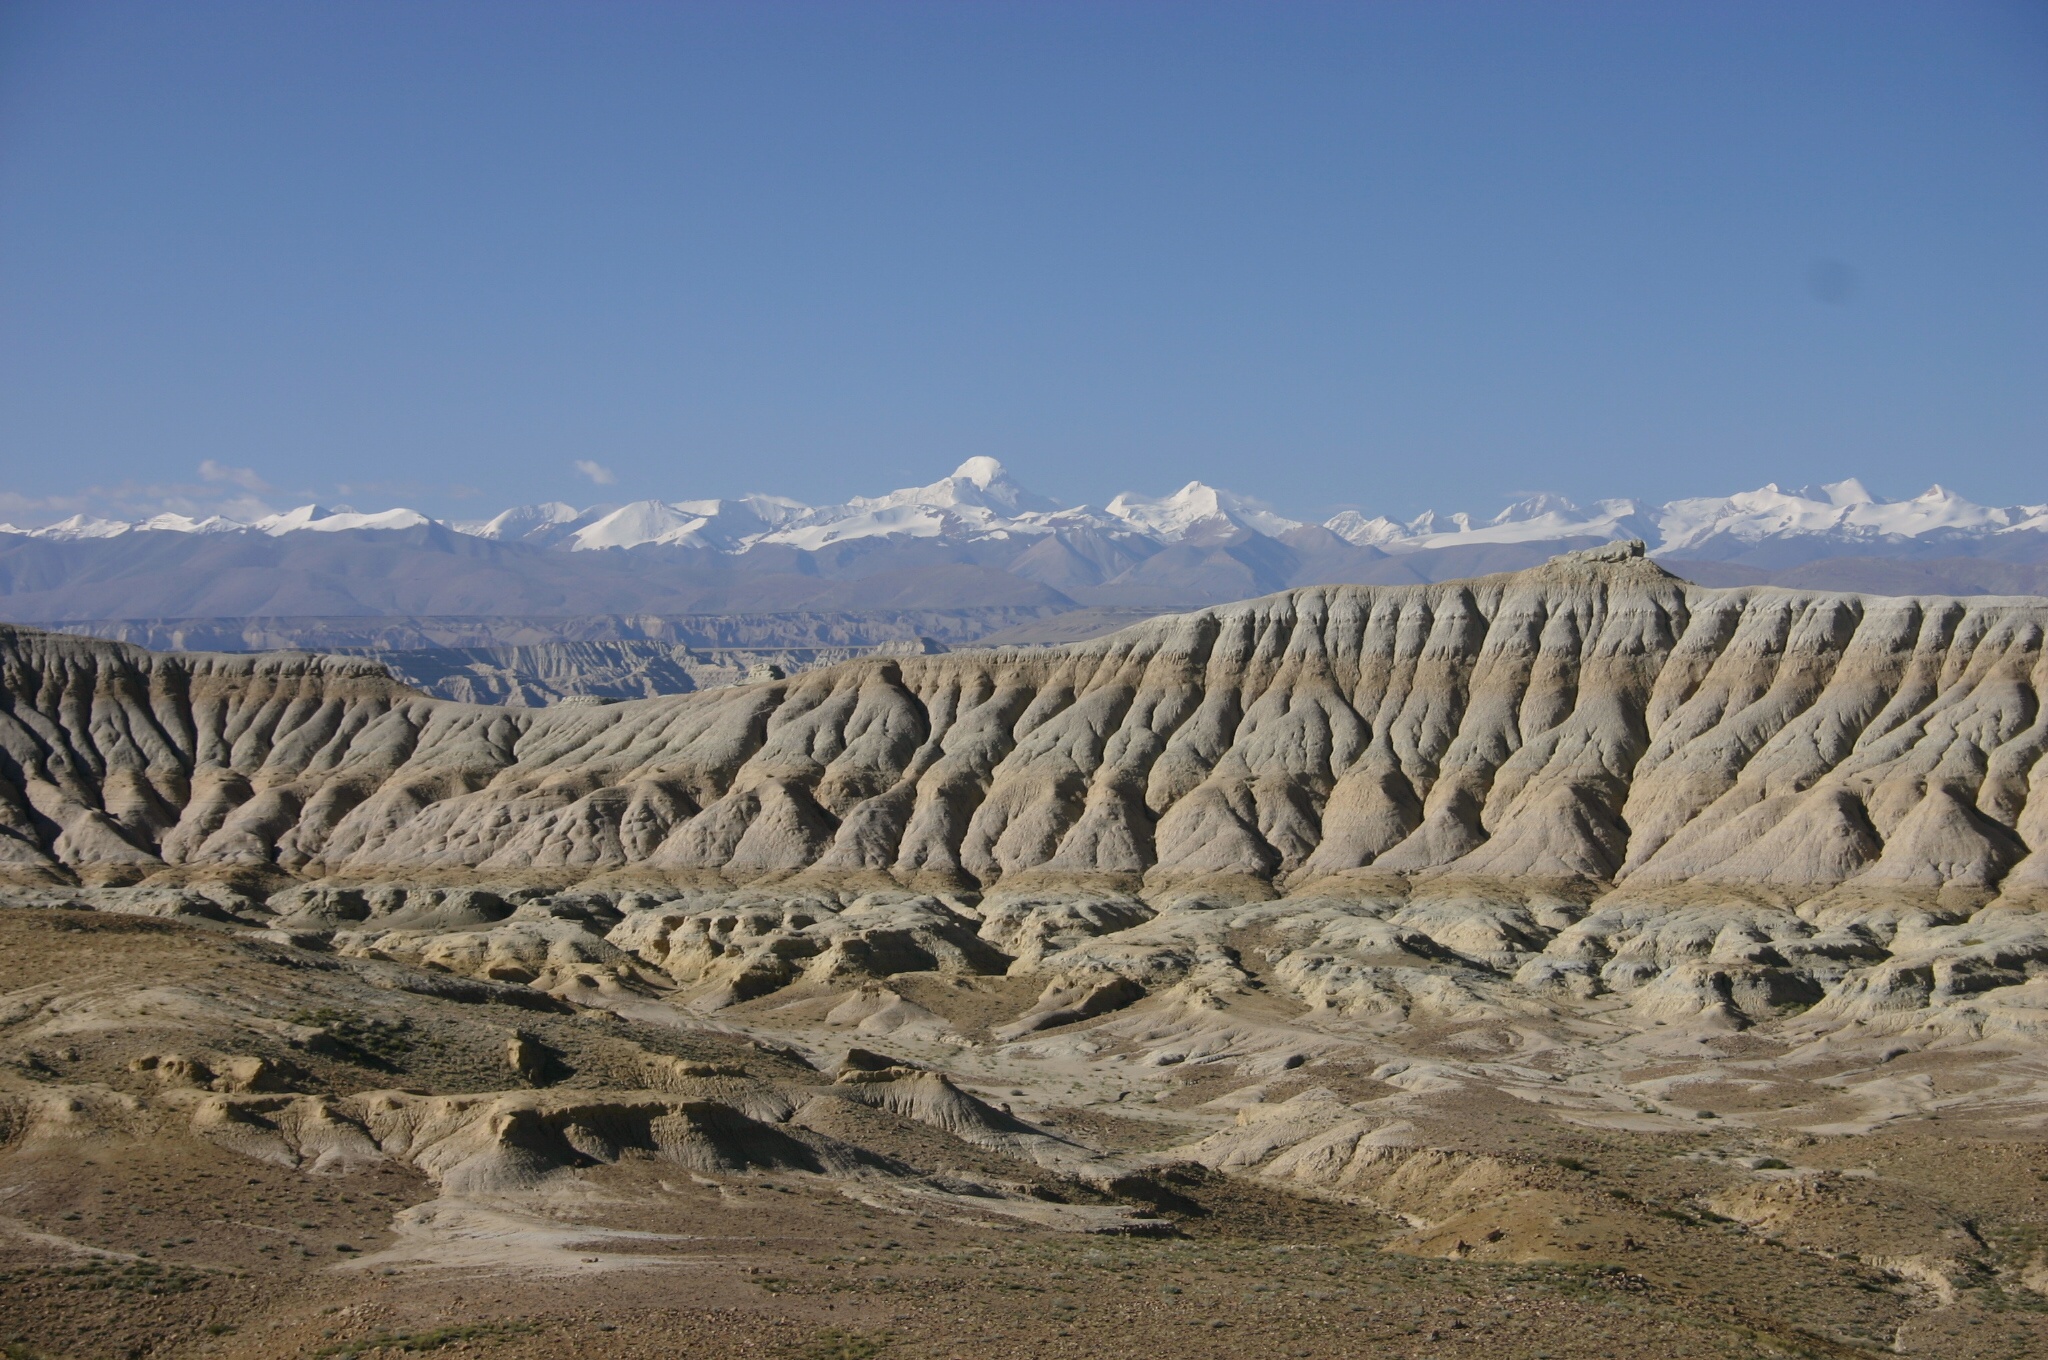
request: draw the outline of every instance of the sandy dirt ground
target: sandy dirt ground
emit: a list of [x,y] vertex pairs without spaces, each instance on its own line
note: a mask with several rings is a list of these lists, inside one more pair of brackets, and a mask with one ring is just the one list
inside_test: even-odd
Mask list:
[[2041,1054],[2012,1036],[1864,1034],[1855,1022],[1735,1026],[1711,1015],[1661,1023],[1614,1003],[1366,1025],[1252,987],[1223,1000],[1164,994],[1118,1011],[1001,1037],[1040,991],[1010,978],[904,974],[850,988],[803,984],[710,1010],[641,986],[561,997],[346,957],[219,925],[26,905],[0,911],[0,1345],[8,1357],[537,1356],[1000,1357],[1073,1356],[2037,1356],[2048,1354],[2048,1153]]

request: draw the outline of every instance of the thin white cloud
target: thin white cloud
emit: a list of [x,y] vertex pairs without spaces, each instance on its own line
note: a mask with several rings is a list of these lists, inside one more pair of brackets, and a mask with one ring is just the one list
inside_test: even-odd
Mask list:
[[228,466],[209,458],[201,461],[197,470],[204,482],[233,484],[253,493],[265,493],[274,489],[253,469]]
[[91,486],[74,493],[38,496],[0,488],[0,517],[30,526],[53,522],[73,515],[134,521],[169,512],[196,518],[219,515],[246,522],[275,512],[275,507],[244,488],[242,483],[221,478],[195,483],[166,483],[146,484],[129,481],[109,486]]
[[331,510],[344,508],[335,498],[353,500],[373,510],[427,504],[446,498],[472,498],[480,493],[472,486],[419,481],[338,483],[320,487],[273,485],[253,470],[208,459],[199,463],[195,480],[154,482],[128,480],[48,494],[34,494],[0,483],[0,522],[27,528],[44,526],[76,515],[133,522],[168,513],[199,519],[217,516],[245,524],[312,501]]
[[418,481],[341,483],[318,487],[278,487],[253,470],[208,459],[198,464],[196,480],[153,482],[129,480],[48,494],[33,494],[0,483],[0,522],[27,528],[44,526],[73,516],[134,522],[169,513],[201,520],[215,515],[245,524],[277,513],[282,509],[313,502],[332,510],[347,508],[335,498],[374,503],[364,508],[380,509],[429,504],[444,498],[467,499],[479,494],[475,487]]
[[0,514],[24,515],[38,519],[76,513],[86,508],[87,502],[84,497],[72,496],[35,497],[12,491],[0,491]]
[[614,484],[618,478],[612,470],[593,460],[580,459],[574,461],[573,466],[576,471],[598,485],[604,486]]

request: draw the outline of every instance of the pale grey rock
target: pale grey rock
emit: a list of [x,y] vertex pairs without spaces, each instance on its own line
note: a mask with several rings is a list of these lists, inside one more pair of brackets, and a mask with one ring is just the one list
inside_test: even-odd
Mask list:
[[[422,874],[580,879],[627,870],[675,882],[867,874],[962,887],[1168,893],[1179,883],[1233,883],[1240,897],[1343,874],[1766,890],[1788,906],[1846,884],[1902,893],[2048,889],[2043,640],[2048,603],[2023,599],[1882,598],[1770,589],[1701,590],[1623,553],[1594,553],[1513,575],[1421,587],[1322,587],[1166,618],[1069,647],[874,658],[718,691],[583,708],[499,709],[427,700],[362,661],[301,655],[171,655],[12,628],[0,632],[0,873],[51,882],[266,873],[359,882]],[[1541,942],[1522,923],[1471,951],[1502,968]]]
[[1053,893],[1003,897],[981,905],[979,936],[1013,958],[1012,971],[1037,972],[1048,956],[1090,938],[1122,931],[1149,920],[1156,914],[1153,908],[1135,896],[1126,894],[1067,894]]
[[845,903],[821,893],[784,896],[755,892],[733,893],[700,892],[625,917],[606,940],[660,970],[678,985],[713,988],[722,1001],[743,1001],[778,989],[802,977],[819,982],[864,981],[902,972],[936,971],[967,975],[1002,973],[1010,959],[974,933],[974,924],[937,897],[899,892],[870,892]]
[[477,930],[449,930],[437,927],[387,930],[345,930],[334,933],[331,948],[344,956],[387,961],[436,972],[537,986],[552,991],[571,979],[602,974],[627,982],[635,976],[628,955],[580,921],[561,919],[545,913],[521,911],[505,921]]

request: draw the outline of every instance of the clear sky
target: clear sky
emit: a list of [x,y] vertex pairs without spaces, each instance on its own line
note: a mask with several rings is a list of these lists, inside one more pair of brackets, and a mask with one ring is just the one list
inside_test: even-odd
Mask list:
[[1891,497],[1941,482],[1985,503],[2048,501],[2048,5],[1947,3],[1474,4],[798,3],[0,3],[0,517],[26,524],[81,508],[319,498],[467,515],[544,497],[586,502],[772,491],[818,501],[935,479],[972,454],[997,455],[1028,485],[1075,503],[1206,479],[1304,514],[1496,508],[1514,492],[1666,497],[1858,476]]

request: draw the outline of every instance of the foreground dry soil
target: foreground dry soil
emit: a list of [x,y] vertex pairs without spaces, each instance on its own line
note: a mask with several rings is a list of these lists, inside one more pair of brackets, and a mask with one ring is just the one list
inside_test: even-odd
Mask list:
[[[54,894],[0,909],[0,1336],[14,1357],[370,1355],[374,1354],[891,1356],[1186,1355],[2037,1355],[2048,1352],[2048,1188],[2038,1055],[2021,1042],[1841,1024],[1816,1039],[1790,1019],[1742,1026],[1722,1012],[1665,1023],[1599,1003],[1435,1019],[1344,1018],[1247,986],[1228,996],[1162,992],[1100,1015],[1036,1025],[1036,983],[926,969],[838,986],[807,982],[708,1009],[647,981],[543,990],[311,948],[224,923],[95,910]],[[1216,936],[1256,965],[1261,919]]]

